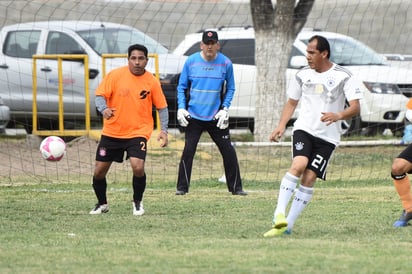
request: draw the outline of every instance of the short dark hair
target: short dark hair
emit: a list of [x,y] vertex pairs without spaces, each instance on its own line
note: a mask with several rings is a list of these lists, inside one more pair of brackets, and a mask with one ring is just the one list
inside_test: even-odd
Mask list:
[[144,46],[140,44],[135,44],[130,46],[129,45],[128,52],[128,58],[130,58],[131,54],[132,51],[135,50],[142,51],[147,59],[148,55],[148,49]]
[[319,52],[328,51],[327,58],[329,59],[331,54],[330,51],[330,45],[328,41],[325,37],[318,35],[314,35],[309,39],[309,43],[313,41],[313,40],[317,40],[317,44],[316,48]]

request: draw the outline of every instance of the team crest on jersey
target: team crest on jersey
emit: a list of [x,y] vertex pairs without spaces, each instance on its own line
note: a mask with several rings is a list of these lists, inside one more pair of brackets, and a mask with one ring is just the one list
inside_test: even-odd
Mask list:
[[328,87],[332,87],[335,86],[335,82],[336,82],[334,78],[330,77],[327,79],[327,85]]
[[101,157],[105,157],[107,155],[106,148],[102,147],[99,149],[99,154]]
[[300,142],[299,142],[295,144],[295,149],[298,150],[298,151],[303,149],[304,145],[304,143]]
[[145,99],[150,93],[150,91],[142,90],[140,93],[140,99]]

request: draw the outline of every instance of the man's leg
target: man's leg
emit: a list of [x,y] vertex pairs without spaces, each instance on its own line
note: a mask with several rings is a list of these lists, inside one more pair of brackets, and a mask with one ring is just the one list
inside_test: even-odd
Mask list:
[[196,152],[197,146],[198,143],[203,130],[201,125],[198,120],[192,119],[186,129],[185,136],[185,144],[179,165],[177,185],[177,189],[176,194],[179,195],[183,195],[189,191],[193,160],[194,156]]

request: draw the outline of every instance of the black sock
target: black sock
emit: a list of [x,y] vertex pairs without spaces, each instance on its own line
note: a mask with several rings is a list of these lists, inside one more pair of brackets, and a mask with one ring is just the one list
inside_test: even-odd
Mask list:
[[133,176],[133,200],[136,201],[142,201],[144,192],[146,187],[146,174],[145,174],[141,177],[139,177]]
[[104,178],[99,180],[94,177],[93,178],[93,188],[99,204],[107,204],[107,199],[106,195],[107,185],[106,178]]

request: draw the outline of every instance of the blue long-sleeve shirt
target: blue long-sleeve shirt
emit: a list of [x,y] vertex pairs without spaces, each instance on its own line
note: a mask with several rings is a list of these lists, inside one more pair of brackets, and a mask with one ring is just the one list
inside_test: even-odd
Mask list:
[[[192,118],[205,121],[211,121],[219,110],[224,107],[229,108],[235,92],[235,85],[232,61],[220,52],[218,52],[217,57],[212,61],[207,61],[202,58],[200,52],[197,52],[188,57],[181,73],[177,90],[178,108],[187,109]],[[226,81],[226,91],[222,99],[222,89]],[[184,91],[190,88],[188,102]]]

